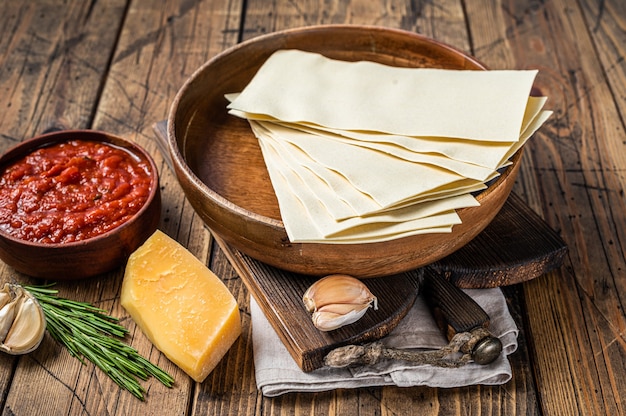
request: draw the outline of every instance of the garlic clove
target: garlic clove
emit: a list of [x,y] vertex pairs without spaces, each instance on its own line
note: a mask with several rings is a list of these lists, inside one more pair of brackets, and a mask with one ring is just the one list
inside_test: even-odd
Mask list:
[[377,310],[377,298],[372,294],[364,283],[352,276],[336,274],[324,277],[309,287],[303,296],[304,305],[309,312],[313,312],[312,319],[315,326],[320,330],[329,331],[355,322],[362,317],[371,305]]
[[328,304],[347,303],[354,304],[371,303],[376,299],[371,293],[365,284],[356,278],[346,275],[335,274],[327,276],[317,281],[309,287],[303,296],[303,301],[309,313]]
[[2,290],[1,292],[0,290],[0,308],[2,308],[11,301],[11,297],[7,290],[6,291]]
[[16,311],[16,306],[18,305],[19,299],[16,299],[5,304],[0,311],[0,342],[4,341],[13,323],[15,317]]
[[3,343],[3,347],[16,354],[24,354],[32,351],[38,347],[43,338],[43,329],[46,329],[39,316],[40,310],[34,299],[26,297],[22,302],[19,309],[12,326]]
[[340,314],[326,311],[318,311],[313,313],[312,318],[314,326],[322,331],[329,331],[334,330],[357,321],[364,315],[367,310],[367,307],[358,310],[354,309],[344,314]]
[[11,305],[14,309],[13,314],[0,315],[0,328],[9,327],[4,337],[0,339],[0,351],[15,355],[28,353],[36,349],[40,344],[45,334],[46,325],[45,316],[41,307],[35,298],[28,292],[18,285],[6,284],[3,289],[3,293],[9,293],[11,300],[6,306]]
[[316,310],[316,312],[321,312],[332,313],[341,315],[346,314],[352,311],[359,311],[364,310],[370,307],[370,303],[356,304],[350,304],[347,303],[343,304],[328,304],[321,307]]

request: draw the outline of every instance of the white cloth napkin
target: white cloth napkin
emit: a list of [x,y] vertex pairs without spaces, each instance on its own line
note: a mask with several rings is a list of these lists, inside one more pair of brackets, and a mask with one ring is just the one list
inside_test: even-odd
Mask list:
[[[445,368],[428,365],[417,365],[400,361],[384,361],[375,365],[336,369],[326,367],[307,373],[303,372],[297,365],[253,298],[250,300],[253,335],[253,347],[256,382],[263,395],[270,397],[292,392],[316,392],[342,388],[353,388],[375,386],[394,386],[405,387],[425,385],[432,387],[455,387],[479,384],[488,385],[495,385],[507,383],[512,377],[510,364],[507,357],[517,349],[518,329],[510,314],[504,296],[499,288],[465,290],[489,315],[491,320],[490,331],[502,341],[503,353],[497,360],[488,365],[470,363],[458,368]],[[418,296],[413,308],[394,330],[382,340],[387,347],[402,348],[421,348],[434,349],[447,345],[447,341],[437,326],[422,297]]]

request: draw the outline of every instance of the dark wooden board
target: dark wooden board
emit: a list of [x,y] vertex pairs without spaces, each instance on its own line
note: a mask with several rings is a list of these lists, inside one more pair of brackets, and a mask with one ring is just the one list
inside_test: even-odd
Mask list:
[[[387,335],[408,311],[418,293],[420,270],[397,275],[363,280],[379,299],[379,311],[370,311],[360,320],[355,323],[331,332],[321,332],[314,327],[301,301],[304,290],[318,278],[291,273],[269,266],[246,255],[224,243],[218,236],[214,237],[225,253],[298,365],[306,372],[323,366],[323,358],[330,350],[344,345],[375,340]],[[561,265],[568,248],[558,235],[516,195],[512,194],[492,223],[475,239],[455,253],[429,266],[447,277],[459,287],[470,288],[483,288],[509,285],[533,279]]]
[[[418,294],[420,269],[394,275],[363,280],[378,299],[379,309],[370,311],[357,322],[334,331],[322,332],[313,326],[310,315],[304,308],[302,296],[306,290],[319,276],[308,276],[279,269],[252,258],[224,242],[217,233],[212,234],[244,282],[298,365],[306,372],[323,366],[323,358],[330,350],[345,345],[376,340],[388,334],[408,312]],[[556,232],[552,229],[513,192],[492,222],[475,238],[456,252],[428,266],[462,288],[483,288],[504,286],[519,283],[536,278],[561,265],[567,250],[566,245]],[[162,139],[166,133],[165,122],[154,125],[156,134]],[[162,140],[156,140],[162,145]]]
[[463,288],[481,288],[505,286],[523,282],[540,276],[560,266],[567,251],[567,246],[560,236],[515,193],[511,193],[507,201],[496,217],[476,238],[459,250],[439,261],[433,263],[430,267],[444,275],[457,286]]
[[248,256],[226,244],[216,234],[214,237],[276,331],[298,365],[306,372],[322,367],[324,358],[330,350],[345,345],[362,343],[382,338],[395,328],[412,306],[418,294],[419,282],[419,271],[408,272],[381,278],[364,279],[363,281],[378,299],[378,310],[370,309],[358,322],[324,333],[313,326],[311,314],[307,312],[302,301],[302,297],[308,287],[316,281],[319,277],[296,274],[267,265]]

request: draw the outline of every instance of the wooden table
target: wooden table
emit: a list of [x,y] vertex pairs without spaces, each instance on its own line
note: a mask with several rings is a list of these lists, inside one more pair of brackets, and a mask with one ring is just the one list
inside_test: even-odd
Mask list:
[[[176,386],[169,390],[153,380],[146,382],[147,401],[141,402],[119,388],[91,364],[83,365],[47,336],[38,351],[23,357],[0,355],[0,402],[4,415],[49,414],[53,415],[246,414],[524,414],[625,414],[622,397],[626,397],[626,313],[623,306],[626,293],[626,198],[623,191],[626,184],[626,3],[621,0],[557,0],[541,2],[519,0],[425,1],[330,0],[326,2],[242,0],[113,0],[90,2],[79,0],[40,0],[29,2],[6,0],[0,3],[0,151],[46,130],[58,128],[95,128],[122,135],[145,146],[160,166],[163,197],[161,228],[209,265],[226,283],[240,304],[244,333],[204,384],[195,383],[166,359],[143,336],[118,302],[123,270],[79,282],[58,284],[61,296],[96,304],[122,319],[133,335],[127,340],[145,356],[176,376]],[[564,267],[527,283],[504,289],[521,330],[519,350],[511,357],[514,378],[505,385],[493,387],[478,386],[449,389],[419,388],[368,388],[266,398],[256,389],[253,368],[248,292],[183,195],[176,179],[166,167],[154,143],[153,123],[165,118],[176,91],[194,70],[218,52],[246,39],[283,28],[326,23],[373,24],[420,32],[469,52],[494,69],[539,69],[536,87],[550,98],[548,105],[556,113],[529,142],[515,191],[559,233],[570,247]],[[1,264],[2,281],[35,282]]]

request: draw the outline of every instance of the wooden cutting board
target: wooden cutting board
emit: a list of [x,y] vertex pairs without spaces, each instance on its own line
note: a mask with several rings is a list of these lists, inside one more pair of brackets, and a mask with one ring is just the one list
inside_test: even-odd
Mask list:
[[[328,352],[340,346],[372,341],[383,337],[389,333],[407,313],[418,295],[421,269],[384,277],[363,280],[370,290],[378,299],[378,309],[369,311],[356,323],[328,332],[321,332],[313,326],[310,315],[303,306],[302,297],[307,288],[319,278],[289,272],[267,265],[248,256],[230,246],[213,233],[214,237],[300,368],[306,372],[322,367],[323,359]],[[428,266],[461,288],[481,288],[505,286],[531,280],[560,266],[567,251],[566,245],[557,233],[553,230],[516,195],[512,193],[494,220],[475,238],[457,252]],[[155,131],[161,140],[156,141],[161,146],[166,133],[165,122],[155,124]],[[161,148],[164,158],[168,159],[167,149]]]
[[[298,365],[306,372],[323,367],[323,359],[328,352],[340,346],[372,341],[387,335],[407,313],[418,295],[420,269],[397,275],[362,280],[378,299],[379,310],[368,310],[363,318],[355,323],[330,332],[321,332],[314,327],[301,299],[305,291],[318,277],[300,275],[278,269],[255,260],[227,245],[216,236],[216,240],[225,253]],[[561,265],[567,249],[561,238],[515,194],[511,194],[506,204],[488,227],[466,246],[453,254],[429,266],[462,288],[482,288],[503,286],[522,282],[536,278]]]

